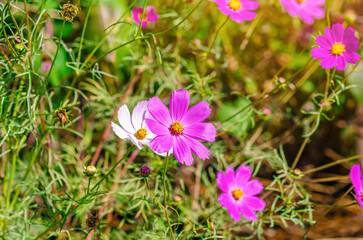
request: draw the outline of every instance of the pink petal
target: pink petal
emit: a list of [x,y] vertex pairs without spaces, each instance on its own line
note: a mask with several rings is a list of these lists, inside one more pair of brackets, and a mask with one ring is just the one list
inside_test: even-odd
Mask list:
[[173,149],[175,158],[182,164],[184,163],[184,164],[188,166],[192,165],[194,160],[193,159],[190,148],[180,137],[176,136],[177,137],[173,137]]
[[169,127],[172,125],[172,121],[168,110],[167,108],[158,97],[154,97],[149,100],[148,107],[149,112],[155,120],[156,120],[166,126]]
[[216,133],[215,127],[210,123],[195,123],[197,124],[186,126],[184,128],[184,134],[189,135],[187,136],[192,137],[201,140],[211,142],[215,141]]
[[247,219],[251,221],[256,221],[258,218],[255,212],[254,213],[251,209],[244,205],[243,205],[239,207],[239,209],[242,215]]
[[354,52],[345,52],[343,55],[346,61],[350,63],[355,64],[359,61],[360,57],[360,55]]
[[231,195],[226,193],[223,193],[219,195],[218,200],[221,205],[225,208],[229,208],[232,204],[235,204],[233,200]]
[[158,153],[164,153],[170,150],[173,146],[173,140],[171,135],[167,134],[165,135],[163,135],[155,137],[150,143],[150,148],[154,151]]
[[238,186],[240,187],[242,192],[247,196],[256,195],[260,193],[263,189],[263,185],[256,179],[253,179],[246,184],[242,186]]
[[254,1],[247,1],[249,2],[244,2],[242,3],[243,9],[250,10],[256,10],[258,8],[259,4],[258,2]]
[[362,174],[361,173],[361,168],[359,164],[354,164],[351,169],[350,174],[351,181],[355,189],[358,189],[359,192],[361,192],[363,191],[361,179]]
[[238,222],[241,221],[241,215],[236,205],[234,204],[233,204],[229,206],[228,210],[229,214],[231,217],[233,219]]
[[234,174],[235,176],[234,170],[230,165],[226,170],[226,174],[224,175],[222,171],[218,172],[216,181],[219,187],[222,191],[226,193],[229,192],[229,187],[234,181]]
[[165,135],[170,134],[170,132],[168,128],[164,125],[154,120],[150,119],[145,119],[147,125],[149,129],[153,134],[158,135]]
[[252,196],[248,196],[241,198],[243,199],[243,203],[247,205],[250,209],[258,211],[263,211],[265,209],[266,205],[265,201],[258,197]]
[[357,195],[354,195],[354,196],[362,209],[363,209],[363,202],[361,197]]
[[325,48],[330,49],[333,44],[333,43],[330,42],[327,37],[323,35],[320,35],[316,37],[315,42],[318,45]]
[[301,10],[299,15],[300,15],[301,20],[310,25],[314,23],[314,18],[309,14],[311,13],[305,12],[308,10],[303,9]]
[[181,136],[182,140],[189,146],[196,156],[204,160],[209,158],[210,152],[203,144],[202,145],[199,141],[189,137],[185,136]]
[[332,35],[331,29],[328,27],[327,27],[324,29],[325,35],[329,41],[329,42],[334,43],[335,42]]
[[147,21],[151,22],[156,21],[158,20],[159,16],[158,14],[149,14],[147,17]]
[[330,68],[334,67],[336,60],[336,59],[335,55],[330,55],[330,56],[321,61],[320,64],[323,68],[328,69],[332,69]]
[[346,61],[343,56],[337,56],[335,65],[337,70],[341,71],[345,69],[347,65]]
[[345,45],[345,50],[349,52],[356,51],[359,49],[359,41],[357,37],[355,37],[355,32],[353,28],[349,27],[346,28],[348,29],[345,29],[343,40],[343,44]]
[[132,117],[132,123],[136,131],[137,130],[141,128],[142,128],[142,124],[144,120],[146,111],[147,111],[147,107],[148,101],[142,101],[138,103],[133,110]]
[[185,89],[181,89],[177,91],[173,91],[170,101],[170,111],[173,122],[177,121],[181,121],[181,120],[186,112],[187,112],[189,105],[189,95],[188,91],[184,90]]
[[237,169],[236,174],[235,181],[238,186],[243,186],[250,180],[252,173],[250,167],[245,165],[242,165]]
[[342,42],[343,40],[344,32],[344,28],[342,24],[337,23],[332,26],[332,34],[333,38],[335,41],[336,42]]
[[323,59],[331,55],[331,54],[330,50],[329,50],[325,48],[313,48],[311,54],[314,59]]
[[183,126],[187,126],[200,122],[204,121],[210,114],[211,112],[211,110],[208,103],[204,101],[202,101],[190,108],[184,116],[181,122]]

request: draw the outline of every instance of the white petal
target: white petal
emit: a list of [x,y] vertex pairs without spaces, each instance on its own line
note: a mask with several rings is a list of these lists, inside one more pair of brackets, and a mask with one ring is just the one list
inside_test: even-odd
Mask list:
[[147,107],[148,101],[140,101],[135,107],[132,114],[132,122],[134,127],[136,131],[141,128],[145,118],[145,114],[147,111]]
[[126,104],[122,105],[118,111],[118,118],[119,122],[124,129],[125,130],[130,133],[133,134],[136,132],[133,125],[131,121],[131,117],[130,113]]
[[124,139],[128,139],[129,137],[129,133],[127,132],[122,128],[118,125],[113,122],[112,123],[112,128],[115,133],[119,138]]
[[139,148],[140,149],[142,149],[142,145],[141,141],[138,140],[134,135],[130,135],[130,138],[129,138],[133,143],[133,144]]

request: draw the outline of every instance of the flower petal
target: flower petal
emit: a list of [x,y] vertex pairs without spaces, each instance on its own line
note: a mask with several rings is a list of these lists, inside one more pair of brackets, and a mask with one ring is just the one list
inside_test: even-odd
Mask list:
[[345,52],[344,55],[345,60],[350,63],[355,64],[359,61],[360,57],[360,55],[354,52]]
[[148,110],[154,119],[166,126],[169,127],[171,126],[172,122],[169,112],[167,108],[158,97],[154,97],[150,99],[148,105]]
[[333,44],[333,43],[330,42],[327,37],[323,35],[320,35],[316,37],[315,42],[318,45],[325,48],[330,49]]
[[244,205],[240,205],[242,206],[239,206],[239,210],[243,216],[247,219],[251,221],[256,221],[258,219],[257,214],[248,207]]
[[138,103],[133,110],[132,117],[132,123],[136,131],[141,128],[142,128],[142,124],[144,120],[146,111],[147,111],[147,107],[148,101],[142,101]]
[[337,70],[341,71],[345,69],[347,65],[346,61],[343,56],[337,56],[336,60],[336,64],[335,65]]
[[170,134],[170,132],[168,128],[164,125],[154,120],[150,119],[145,119],[145,121],[149,129],[153,134],[158,135],[163,135]]
[[128,108],[126,104],[125,104],[121,106],[118,111],[118,119],[120,124],[123,128],[123,129],[132,134],[133,134],[136,132],[134,127],[131,121],[131,116]]
[[229,208],[232,204],[235,204],[233,200],[231,195],[226,193],[223,193],[219,195],[218,200],[221,205],[225,208]]
[[321,66],[326,69],[332,69],[330,68],[334,67],[335,63],[336,63],[336,59],[335,55],[333,55],[331,54],[330,56],[322,60],[320,63]]
[[250,180],[252,173],[252,172],[249,166],[243,165],[237,169],[236,174],[235,181],[238,186],[242,186],[246,185],[246,183]]
[[336,42],[341,42],[343,41],[344,31],[344,26],[342,25],[343,24],[337,23],[332,26],[332,34],[333,38],[335,41]]
[[241,221],[241,214],[236,205],[234,204],[232,204],[228,209],[229,214],[231,217],[233,219],[238,222]]
[[181,120],[186,112],[187,112],[189,105],[189,95],[188,91],[184,90],[185,89],[181,89],[177,91],[173,91],[170,101],[170,111],[173,122],[177,121],[181,121]]
[[324,29],[325,35],[331,44],[332,44],[336,41],[334,41],[332,33],[330,28],[328,27],[327,27]]
[[243,9],[250,10],[256,10],[258,8],[259,4],[258,2],[254,1],[249,1],[247,2],[243,2],[242,7],[243,5]]
[[195,123],[197,124],[186,126],[184,128],[184,134],[189,135],[187,136],[192,137],[201,140],[211,142],[215,141],[216,133],[215,127],[210,123]]
[[241,198],[243,199],[243,203],[247,205],[250,209],[258,211],[263,211],[265,209],[266,205],[265,201],[258,197],[252,196],[248,196]]
[[324,48],[313,48],[311,54],[314,59],[323,59],[331,55],[331,53],[328,49]]
[[184,163],[184,164],[188,166],[193,164],[194,159],[193,158],[190,147],[183,141],[181,137],[175,136],[177,137],[173,137],[173,149],[175,158],[182,164]]
[[229,192],[229,188],[230,184],[233,184],[234,180],[235,177],[233,176],[235,175],[234,170],[230,165],[226,170],[225,176],[222,171],[218,172],[216,181],[219,187],[222,191],[226,193]]
[[128,139],[129,137],[129,133],[127,132],[122,128],[118,125],[113,122],[111,124],[113,130],[118,137],[122,139]]
[[209,158],[210,152],[204,145],[197,140],[193,138],[191,138],[187,136],[180,136],[185,143],[189,146],[196,156],[204,160]]
[[361,175],[362,177],[361,168],[359,164],[354,164],[351,169],[350,174],[351,181],[355,189],[356,189],[360,192],[362,192],[363,188],[362,189]]
[[150,148],[160,154],[160,153],[164,153],[168,151],[172,148],[173,144],[173,140],[171,135],[167,134],[165,135],[161,135],[154,138],[150,143]]
[[211,112],[211,110],[208,103],[204,101],[202,101],[197,104],[191,107],[184,115],[182,120],[181,121],[181,122],[183,126],[187,126],[200,122],[204,121],[210,114]]
[[263,185],[256,179],[253,179],[246,184],[242,186],[240,186],[241,189],[244,194],[244,195],[248,196],[255,195],[259,194],[263,189]]

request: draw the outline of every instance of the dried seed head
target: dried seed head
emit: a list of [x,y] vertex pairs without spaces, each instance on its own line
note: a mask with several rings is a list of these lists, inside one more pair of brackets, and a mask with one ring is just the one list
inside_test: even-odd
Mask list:
[[89,165],[86,169],[86,175],[92,177],[90,176],[94,176],[96,174],[97,170],[95,166],[90,165],[90,167]]
[[59,109],[55,114],[54,116],[57,117],[57,118],[61,124],[63,124],[69,120],[68,114],[67,114],[66,110],[62,109]]
[[86,220],[85,224],[86,224],[87,227],[92,229],[96,227],[98,222],[99,221],[97,217],[91,216],[89,216]]
[[73,5],[74,4],[66,3],[68,4],[64,4],[61,8],[60,14],[64,20],[71,22],[73,22],[74,18],[77,16],[78,12],[79,11],[77,6]]
[[151,171],[149,167],[145,165],[143,165],[140,169],[140,174],[145,177],[149,176]]

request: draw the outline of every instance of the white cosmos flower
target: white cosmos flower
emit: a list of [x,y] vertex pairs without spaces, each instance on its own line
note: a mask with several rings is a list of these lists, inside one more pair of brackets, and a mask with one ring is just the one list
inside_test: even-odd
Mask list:
[[150,142],[155,136],[148,128],[145,121],[145,117],[150,117],[147,108],[148,101],[140,101],[135,107],[131,116],[130,112],[126,104],[120,107],[118,111],[118,119],[121,127],[113,122],[112,123],[112,128],[116,135],[122,139],[127,140],[131,140],[140,150],[142,147],[142,145],[149,145]]

